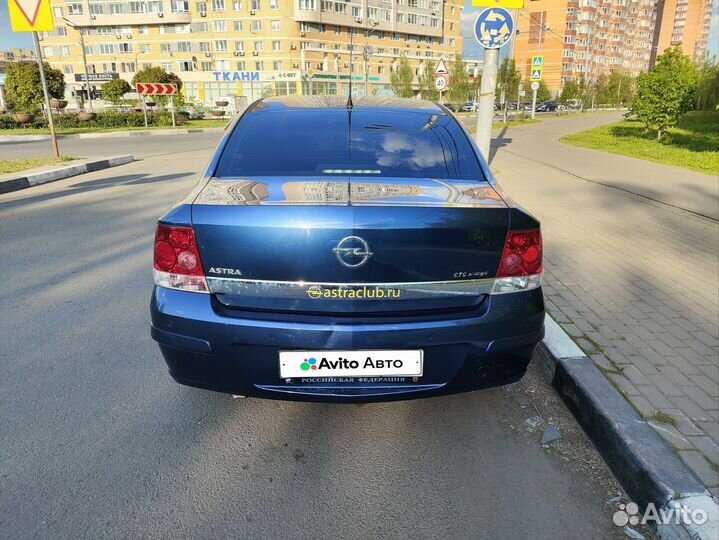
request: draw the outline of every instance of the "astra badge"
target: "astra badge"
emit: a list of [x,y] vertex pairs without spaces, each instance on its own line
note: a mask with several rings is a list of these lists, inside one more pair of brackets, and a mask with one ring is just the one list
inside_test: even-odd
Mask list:
[[358,236],[349,236],[342,239],[335,248],[333,248],[339,262],[344,266],[350,268],[357,268],[363,266],[373,254],[370,250],[366,241]]

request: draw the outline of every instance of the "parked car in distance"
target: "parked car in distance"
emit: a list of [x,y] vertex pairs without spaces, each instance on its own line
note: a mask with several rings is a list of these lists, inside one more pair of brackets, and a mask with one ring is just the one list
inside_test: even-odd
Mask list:
[[464,112],[476,112],[478,104],[475,102],[468,102],[462,107],[461,111]]
[[535,110],[539,112],[551,112],[555,111],[559,108],[559,104],[555,101],[546,101],[537,105]]
[[453,104],[449,103],[444,103],[443,106],[447,108],[449,110],[453,112],[456,112],[456,108]]
[[435,103],[413,99],[324,96],[286,96],[258,100],[229,124],[206,170],[191,192],[158,220],[154,246],[154,286],[151,297],[151,335],[158,343],[172,376],[178,383],[239,395],[278,399],[348,402],[397,400],[464,392],[520,380],[544,331],[544,304],[541,286],[543,265],[540,223],[503,194],[470,136],[454,116]]

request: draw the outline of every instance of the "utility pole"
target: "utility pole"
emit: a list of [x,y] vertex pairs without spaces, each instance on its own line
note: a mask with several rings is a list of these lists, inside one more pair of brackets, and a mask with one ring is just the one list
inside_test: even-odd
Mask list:
[[41,81],[43,89],[45,105],[51,137],[51,143],[54,157],[57,159],[60,157],[52,112],[46,78],[43,64],[42,53],[37,32],[33,30],[32,34],[38,62]]
[[487,48],[484,52],[484,58],[482,75],[477,119],[476,138],[476,142],[484,158],[488,163],[490,147],[492,122],[494,114],[494,104],[497,79],[498,66],[499,48]]
[[88,71],[88,67],[83,33],[81,28],[70,21],[67,18],[63,17],[64,22],[79,32],[79,39],[82,52],[83,64],[84,68],[85,86],[88,101],[89,111],[93,113],[92,103],[92,99],[90,91],[90,85]]
[[[540,22],[538,38],[538,49],[537,56],[541,56],[542,40],[543,36],[544,24],[544,13],[543,10],[540,14]],[[535,119],[537,95],[537,89],[532,88],[532,104],[531,119]]]

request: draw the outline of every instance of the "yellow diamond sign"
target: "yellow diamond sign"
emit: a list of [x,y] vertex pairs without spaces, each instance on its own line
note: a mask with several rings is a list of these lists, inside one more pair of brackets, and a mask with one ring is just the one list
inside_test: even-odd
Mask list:
[[524,7],[524,0],[472,0],[472,7],[497,7],[507,9],[520,9]]
[[53,31],[54,27],[51,9],[49,0],[8,0],[10,18],[12,30],[16,32],[49,31]]

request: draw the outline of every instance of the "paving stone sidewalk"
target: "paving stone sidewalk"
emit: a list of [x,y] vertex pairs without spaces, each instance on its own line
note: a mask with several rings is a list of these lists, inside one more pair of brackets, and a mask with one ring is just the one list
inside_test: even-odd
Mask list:
[[[694,184],[708,195],[707,208],[717,207],[717,178],[610,154],[572,147],[558,142],[559,136],[617,120],[616,115],[594,115],[585,117],[545,120],[541,124],[511,128],[504,134],[491,166],[505,190],[542,221],[546,256],[545,292],[548,310],[632,404],[666,440],[715,495],[719,495],[719,229],[717,222],[678,208],[682,200],[675,191],[675,183]],[[640,197],[617,187],[634,184]],[[601,170],[613,170],[612,178],[602,179]],[[672,196],[671,207],[665,203]]]

